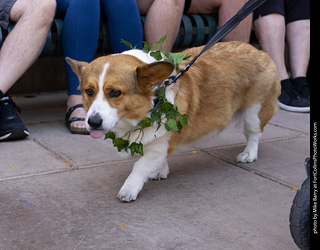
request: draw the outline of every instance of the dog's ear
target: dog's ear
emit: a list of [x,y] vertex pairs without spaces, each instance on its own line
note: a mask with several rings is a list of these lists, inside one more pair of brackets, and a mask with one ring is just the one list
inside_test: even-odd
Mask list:
[[158,84],[162,82],[167,78],[168,78],[173,71],[174,70],[174,66],[173,64],[169,62],[162,61],[160,62],[155,62],[150,64],[146,64],[142,66],[137,67],[136,71],[137,77],[138,86],[137,86],[139,90],[140,91],[144,93],[149,91],[153,89]]
[[82,82],[83,70],[84,67],[88,65],[88,63],[86,62],[77,61],[72,59],[68,57],[65,58],[65,59],[68,64],[69,64],[73,71],[77,76],[79,79],[80,83]]

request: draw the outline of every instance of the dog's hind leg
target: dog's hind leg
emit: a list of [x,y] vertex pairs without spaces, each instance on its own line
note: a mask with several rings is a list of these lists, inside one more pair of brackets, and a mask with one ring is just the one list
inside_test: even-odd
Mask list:
[[260,121],[260,119],[258,115],[260,111],[261,106],[260,104],[256,104],[249,108],[248,108],[242,112],[242,118],[244,121],[244,133],[247,140],[247,144],[243,152],[239,154],[236,158],[236,161],[245,163],[250,162],[257,160],[258,156],[258,146],[259,140],[261,136]]

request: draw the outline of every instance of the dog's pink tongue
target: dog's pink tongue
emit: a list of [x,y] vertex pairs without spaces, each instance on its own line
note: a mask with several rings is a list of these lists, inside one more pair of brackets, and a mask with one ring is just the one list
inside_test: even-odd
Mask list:
[[97,139],[101,138],[104,134],[105,132],[101,130],[94,130],[90,132],[90,136],[95,139]]

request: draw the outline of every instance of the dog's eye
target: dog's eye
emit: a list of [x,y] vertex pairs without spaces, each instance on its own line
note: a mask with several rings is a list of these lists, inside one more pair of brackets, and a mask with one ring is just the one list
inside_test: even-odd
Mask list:
[[94,95],[94,91],[90,88],[85,90],[86,94],[90,97],[93,97]]
[[111,90],[109,93],[109,97],[112,98],[116,98],[118,97],[123,93],[119,90]]

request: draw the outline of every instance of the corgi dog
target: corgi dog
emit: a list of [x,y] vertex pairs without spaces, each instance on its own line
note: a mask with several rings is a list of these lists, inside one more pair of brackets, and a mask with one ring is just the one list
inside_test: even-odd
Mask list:
[[[188,126],[183,128],[180,134],[175,131],[168,132],[162,125],[157,131],[157,124],[144,129],[144,134],[142,141],[144,148],[144,154],[135,163],[131,172],[119,192],[118,196],[121,201],[128,202],[135,200],[142,189],[145,182],[151,179],[167,178],[169,171],[167,156],[173,153],[178,145],[188,143],[207,135],[212,132],[222,132],[235,117],[240,117],[244,125],[244,134],[247,140],[246,148],[236,158],[237,162],[249,163],[258,159],[258,143],[265,126],[275,113],[278,99],[281,90],[279,77],[276,66],[267,53],[260,51],[248,44],[237,42],[222,42],[215,45],[200,56],[187,73],[180,77],[175,84],[166,87],[166,99],[177,107],[180,114],[188,114]],[[88,113],[85,121],[87,129],[93,138],[100,138],[106,132],[111,130],[120,137],[124,136],[128,131],[132,131],[129,141],[134,141],[138,136],[134,130],[142,119],[149,116],[154,105],[154,93],[157,85],[176,72],[172,63],[163,61],[158,61],[143,51],[134,49],[118,54],[110,55],[98,58],[90,63],[82,62],[65,58],[79,79],[80,83],[79,88],[82,93],[84,106]],[[199,54],[203,47],[195,47],[184,51],[190,58],[182,62],[179,67],[183,69],[195,56]]]

